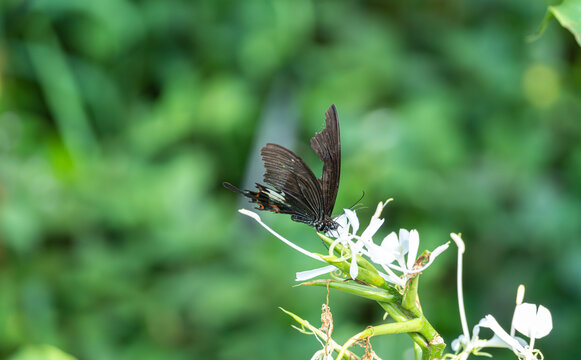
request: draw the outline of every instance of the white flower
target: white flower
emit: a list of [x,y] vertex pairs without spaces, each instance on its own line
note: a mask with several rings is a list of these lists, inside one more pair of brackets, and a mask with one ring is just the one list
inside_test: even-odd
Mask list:
[[[534,340],[547,335],[552,330],[552,319],[549,310],[542,306],[537,307],[533,304],[523,303],[525,289],[523,285],[520,285],[517,292],[516,303],[510,334],[503,329],[492,315],[487,315],[473,328],[472,337],[469,333],[464,308],[462,285],[462,257],[465,250],[465,245],[459,234],[451,233],[451,237],[458,247],[458,262],[457,277],[458,301],[463,332],[459,337],[452,342],[452,350],[458,354],[453,359],[467,359],[470,354],[491,356],[480,351],[487,347],[502,347],[511,349],[520,359],[531,360],[543,359],[542,353],[534,347]],[[490,328],[494,333],[493,337],[487,340],[479,338],[480,327]],[[514,336],[515,329],[531,339],[528,345],[524,339]]]
[[[329,254],[333,254],[335,247],[339,244],[348,249],[349,253],[339,260],[350,260],[350,277],[355,280],[359,274],[359,266],[356,261],[358,256],[366,256],[373,262],[381,266],[384,272],[378,272],[386,281],[403,287],[409,274],[421,272],[427,268],[440,253],[447,249],[448,243],[437,248],[430,254],[428,262],[420,267],[415,267],[419,245],[419,235],[416,229],[411,231],[401,229],[398,236],[393,232],[385,237],[380,246],[373,242],[373,237],[385,221],[380,216],[383,209],[392,199],[388,199],[385,203],[380,202],[368,225],[361,235],[357,235],[360,223],[356,213],[350,209],[344,209],[344,213],[334,220],[338,225],[336,230],[327,231],[326,235],[336,239],[329,247]],[[304,249],[284,238],[262,222],[258,214],[247,210],[238,210],[243,214],[253,218],[275,236],[296,250],[310,257],[321,260],[319,256]],[[329,265],[324,267],[296,273],[296,281],[302,281],[334,271],[337,267]],[[399,276],[395,271],[402,272]],[[397,265],[393,263],[397,261]]]
[[[419,234],[417,230],[412,230],[400,229],[399,236],[393,232],[385,237],[380,246],[373,244],[368,244],[367,250],[367,254],[372,261],[381,266],[388,274],[380,273],[385,280],[401,286],[405,285],[407,275],[424,271],[433,261],[436,257],[448,248],[448,244],[441,245],[430,254],[429,261],[424,265],[418,268],[414,268],[419,247]],[[403,278],[395,275],[392,269],[403,273]],[[397,259],[398,266],[392,263]],[[404,257],[407,253],[407,259]]]
[[[391,199],[384,203],[380,202],[367,227],[360,236],[356,234],[360,224],[355,212],[349,209],[345,209],[345,213],[335,220],[339,225],[337,229],[326,233],[336,239],[330,247],[329,253],[332,254],[335,246],[340,243],[350,250],[350,275],[354,280],[360,271],[356,259],[358,255],[367,257],[376,264],[380,265],[385,272],[378,272],[386,281],[403,287],[409,274],[421,272],[427,268],[439,254],[448,248],[448,243],[435,249],[430,255],[428,262],[423,266],[414,268],[419,247],[419,235],[417,230],[408,231],[402,228],[399,232],[399,236],[393,232],[384,238],[380,246],[373,242],[373,237],[385,221],[380,216],[383,209]],[[297,280],[304,280],[325,273],[325,268],[297,273]],[[396,274],[394,270],[403,273],[402,277]],[[397,260],[398,265],[393,263]]]
[[[361,236],[356,235],[360,224],[355,211],[348,209],[344,209],[344,213],[335,219],[338,225],[337,229],[329,231],[326,235],[336,239],[331,245],[328,252],[332,254],[337,244],[341,244],[349,249],[351,253],[350,276],[353,279],[357,278],[359,269],[356,260],[356,256],[362,254],[365,244],[368,239],[370,242],[372,237],[379,228],[383,222],[383,219],[379,219],[374,216],[367,227],[363,232]],[[334,266],[329,266],[325,267],[296,273],[296,281],[303,281],[332,271],[336,269]]]
[[[535,360],[544,358],[539,350],[535,349],[533,345],[528,345],[524,339],[508,334],[498,323],[494,317],[490,315],[486,315],[479,323],[480,326],[489,328],[494,332],[495,336],[486,342],[486,347],[503,347],[510,348],[520,359]],[[534,343],[534,338],[531,338],[531,344]]]
[[539,305],[538,310],[536,304],[522,303],[517,305],[515,309],[512,326],[522,334],[532,339],[545,337],[552,329],[552,317],[550,312],[546,307]]

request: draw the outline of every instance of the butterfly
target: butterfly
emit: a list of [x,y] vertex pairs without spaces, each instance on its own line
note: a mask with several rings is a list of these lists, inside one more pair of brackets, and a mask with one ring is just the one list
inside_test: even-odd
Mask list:
[[261,150],[261,155],[266,171],[264,175],[264,181],[267,185],[256,183],[257,191],[241,190],[229,183],[224,181],[223,186],[232,191],[237,192],[249,198],[251,203],[257,204],[256,209],[291,215],[291,219],[314,227],[317,231],[324,232],[337,229],[338,225],[332,218],[332,213],[336,199],[339,184],[341,160],[340,131],[337,110],[334,104],[325,113],[326,127],[310,140],[311,147],[323,163],[322,177],[317,178],[305,162],[292,151],[282,146],[271,143],[266,144]]

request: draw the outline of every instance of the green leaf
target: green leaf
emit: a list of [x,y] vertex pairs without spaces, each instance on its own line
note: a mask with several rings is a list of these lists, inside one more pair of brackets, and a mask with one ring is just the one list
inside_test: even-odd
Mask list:
[[574,36],[578,44],[581,46],[581,0],[565,0],[559,5],[548,7],[546,15],[541,24],[538,34],[535,35],[529,38],[529,40],[536,40],[543,33],[553,16],[557,19],[562,26],[570,31]]

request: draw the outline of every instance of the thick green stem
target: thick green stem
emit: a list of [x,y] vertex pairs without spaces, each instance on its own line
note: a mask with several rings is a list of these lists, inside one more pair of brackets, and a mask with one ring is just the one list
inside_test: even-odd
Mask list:
[[[421,322],[422,325],[420,330],[408,333],[414,342],[422,348],[423,358],[426,359],[435,359],[441,357],[445,348],[445,344],[440,336],[423,315],[415,319]],[[397,304],[392,303],[378,302],[396,322],[407,322],[413,315],[409,314],[407,310]]]

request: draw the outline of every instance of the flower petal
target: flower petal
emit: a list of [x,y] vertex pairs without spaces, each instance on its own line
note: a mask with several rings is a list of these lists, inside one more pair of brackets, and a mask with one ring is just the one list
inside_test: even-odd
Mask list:
[[381,244],[381,247],[387,251],[392,252],[396,252],[399,245],[398,238],[395,232],[392,232],[385,237]]
[[552,321],[552,317],[550,311],[545,307],[539,304],[539,308],[537,314],[537,321],[535,335],[536,338],[541,338],[549,334],[553,326]]
[[524,335],[530,338],[540,338],[545,336],[552,330],[552,319],[550,311],[543,306],[540,306],[537,313],[537,307],[535,304],[525,303],[521,303],[515,308],[515,312],[513,320],[513,327]]
[[514,328],[524,335],[530,338],[532,330],[534,330],[534,324],[536,316],[537,308],[535,304],[527,303],[523,303],[516,306],[512,325]]
[[451,349],[455,352],[457,352],[460,348],[463,342],[464,335],[460,335],[460,336],[452,341],[451,345]]
[[393,252],[386,248],[377,245],[373,243],[369,243],[366,247],[367,249],[367,255],[371,260],[373,262],[377,264],[387,265],[392,263],[396,259]]
[[254,212],[244,209],[238,209],[240,213],[250,217],[257,221],[258,223],[272,234],[289,246],[298,251],[316,260],[324,262],[319,256],[304,249],[288,240],[276,232],[268,226],[263,222],[258,214]]
[[430,253],[429,259],[427,263],[421,267],[413,270],[409,270],[406,272],[411,273],[418,273],[423,271],[427,268],[432,264],[436,257],[449,248],[449,244],[447,243],[442,245],[441,245],[435,249],[435,250]]
[[405,285],[405,281],[402,278],[384,273],[380,271],[378,271],[378,273],[383,279],[392,284],[398,285],[402,287],[406,286]]
[[410,271],[413,267],[417,258],[417,255],[419,247],[419,235],[418,231],[414,229],[409,234],[409,250],[407,260],[407,267]]
[[352,233],[355,234],[359,228],[359,222],[358,218],[356,214],[353,210],[348,209],[344,209],[346,215],[352,228],[353,228]]
[[401,255],[405,255],[407,252],[409,248],[409,240],[410,232],[407,230],[402,228],[399,231],[398,237],[399,241],[399,245],[401,248]]
[[331,272],[337,269],[334,265],[330,265],[328,266],[327,266],[311,270],[304,271],[296,273],[296,281],[302,281],[310,279],[315,277],[321,275]]
[[371,239],[382,225],[384,221],[384,219],[373,217],[370,222],[369,224],[362,234],[360,238],[370,241]]
[[489,328],[505,343],[514,351],[521,353],[525,353],[525,348],[514,338],[509,335],[498,323],[495,318],[491,315],[486,315],[479,323],[480,326]]

